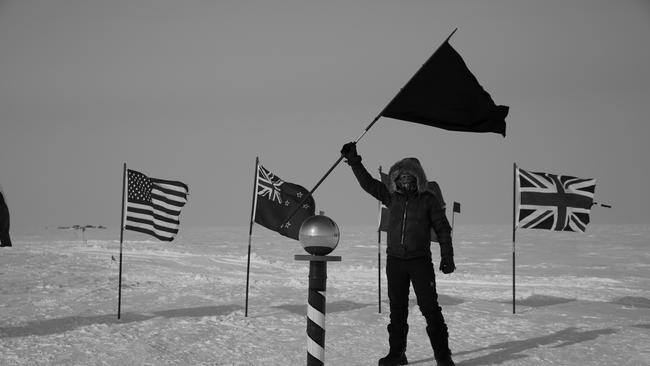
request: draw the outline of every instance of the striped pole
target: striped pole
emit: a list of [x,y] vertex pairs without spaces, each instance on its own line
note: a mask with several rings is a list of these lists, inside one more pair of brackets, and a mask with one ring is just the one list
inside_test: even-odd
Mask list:
[[308,300],[307,315],[307,333],[308,337],[307,356],[307,366],[324,365],[325,329],[325,321],[326,305],[325,296],[327,271],[326,262],[314,261],[310,261]]
[[325,357],[325,329],[326,297],[327,261],[340,261],[342,257],[336,256],[295,255],[296,260],[310,260],[307,318],[307,366],[323,366]]

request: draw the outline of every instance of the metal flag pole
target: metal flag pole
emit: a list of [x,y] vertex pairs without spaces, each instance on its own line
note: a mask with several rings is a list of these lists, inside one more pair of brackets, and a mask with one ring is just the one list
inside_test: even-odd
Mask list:
[[[407,84],[408,85],[434,57],[442,45],[444,45],[453,35],[457,31],[456,27],[445,40],[440,45],[427,60],[400,90],[382,110],[371,122],[354,142],[354,143],[358,143],[378,120],[382,116],[384,112],[402,92]],[[315,191],[320,185],[338,165],[342,160],[344,156],[339,156],[335,162],[328,170],[307,195],[302,199],[298,205],[296,205],[288,217],[283,222],[281,226],[282,227],[286,225],[296,213],[301,206],[306,202],[308,198],[312,196]]]
[[515,242],[516,224],[517,226],[516,217],[516,200],[517,166],[516,161],[513,165],[513,217],[512,240],[512,311],[514,315],[516,311],[515,304]]
[[[382,210],[381,203],[382,202],[378,201],[378,211],[379,217],[377,230],[378,238],[377,246],[378,252],[377,251],[378,267],[378,313],[381,313],[381,224]],[[380,165],[379,170],[380,179],[381,181],[382,170]]]
[[255,165],[254,186],[251,213],[249,229],[248,246],[247,268],[246,281],[245,309],[245,317],[247,317],[248,311],[249,287],[250,261],[251,249],[252,231],[254,220],[254,216],[256,211],[257,195],[258,168],[259,164],[259,157],[256,157]]
[[600,206],[606,208],[612,208],[612,206],[608,204],[605,204],[597,202],[592,202],[592,206]]
[[123,166],[122,192],[122,207],[121,211],[120,232],[120,242],[119,265],[119,270],[118,301],[118,309],[117,318],[120,319],[121,317],[121,300],[122,278],[122,269],[123,247],[123,242],[124,220],[125,201],[126,173],[127,169],[126,167],[126,163],[124,163]]
[[454,223],[455,213],[459,213],[461,212],[460,203],[455,201],[453,201],[452,210],[452,221],[451,228],[452,240],[455,232],[454,225]]
[[454,208],[456,207],[452,207],[452,220],[451,229],[452,237],[453,239],[454,229],[454,224],[455,212],[456,212]]

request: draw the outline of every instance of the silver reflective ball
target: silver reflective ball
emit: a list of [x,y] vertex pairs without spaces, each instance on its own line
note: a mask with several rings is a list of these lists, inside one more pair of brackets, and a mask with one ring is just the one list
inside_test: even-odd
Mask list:
[[328,217],[323,215],[317,215],[310,217],[303,222],[299,231],[299,240],[306,251],[311,254],[323,256],[328,254],[334,250],[338,244],[340,237],[339,229],[336,223]]

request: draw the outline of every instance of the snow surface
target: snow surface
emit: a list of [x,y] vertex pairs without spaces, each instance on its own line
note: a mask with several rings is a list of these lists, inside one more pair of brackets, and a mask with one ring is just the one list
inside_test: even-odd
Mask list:
[[[114,230],[90,230],[85,233],[86,242],[74,232],[48,229],[36,235],[14,236],[14,248],[0,248],[0,365],[306,365],[306,310],[308,263],[294,260],[294,254],[305,254],[299,243],[255,225],[252,246],[248,318],[244,316],[248,238],[248,228],[185,228],[173,243],[161,243],[136,233],[125,232],[122,286],[121,319],[117,319],[118,291],[119,233]],[[508,226],[457,226],[455,236],[456,272],[450,275],[436,274],[440,300],[450,331],[450,343],[457,365],[650,365],[650,226],[590,226],[587,233],[559,233],[529,230],[518,230],[516,248],[516,314],[512,314],[512,232]],[[332,255],[342,255],[342,262],[328,262],[326,334],[326,365],[374,365],[387,350],[388,307],[384,272],[385,246],[381,245],[382,271],[382,313],[378,312],[377,235],[373,227],[341,227],[342,240]],[[424,322],[412,294],[407,356],[414,365],[435,365]],[[433,249],[435,263],[438,259],[437,244]]]

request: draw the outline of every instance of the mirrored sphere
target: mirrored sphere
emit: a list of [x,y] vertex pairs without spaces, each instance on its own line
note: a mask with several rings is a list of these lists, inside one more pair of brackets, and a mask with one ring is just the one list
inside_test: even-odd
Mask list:
[[336,223],[329,217],[322,215],[315,215],[305,220],[302,224],[299,233],[299,240],[306,251],[313,255],[326,255],[333,251],[338,244],[340,237],[339,229]]

